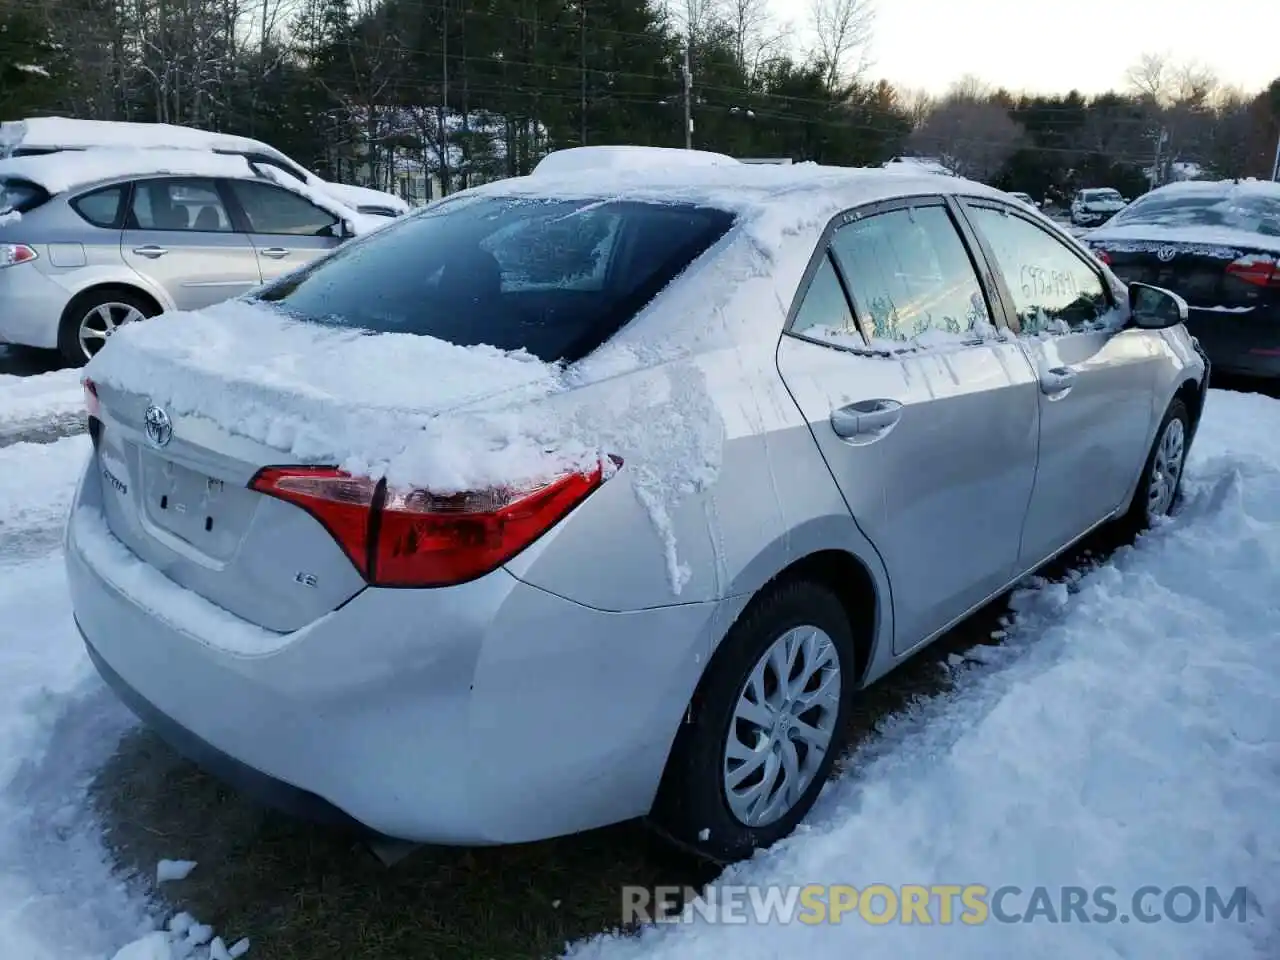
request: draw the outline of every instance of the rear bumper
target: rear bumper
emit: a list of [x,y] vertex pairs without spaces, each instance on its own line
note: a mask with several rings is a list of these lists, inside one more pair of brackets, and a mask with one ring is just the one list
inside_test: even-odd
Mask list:
[[346,826],[363,826],[328,801],[247,766],[203,740],[162,712],[131,686],[110,666],[87,638],[77,622],[91,661],[99,674],[121,702],[176,751],[244,796],[264,805],[313,822]]
[[1217,310],[1205,310],[1192,307],[1187,325],[1190,332],[1196,337],[1207,357],[1212,360],[1215,373],[1220,374],[1268,378],[1280,377],[1280,308],[1261,309],[1251,314],[1234,314]]
[[66,290],[38,270],[35,261],[7,267],[0,269],[0,342],[49,349],[56,348],[59,323],[70,297]]
[[[103,676],[125,701],[180,751],[261,800],[322,820],[350,818],[382,835],[421,842],[475,844],[521,842],[568,834],[648,813],[673,739],[706,658],[711,630],[721,619],[720,603],[692,604],[621,614],[589,609],[523,583],[503,571],[450,590],[365,590],[346,605],[288,637],[284,647],[262,655],[233,654],[217,646],[230,615],[144,565],[107,531],[100,511],[101,485],[92,459],[67,528],[68,582],[77,623]],[[109,538],[121,562],[104,565],[91,540]]]

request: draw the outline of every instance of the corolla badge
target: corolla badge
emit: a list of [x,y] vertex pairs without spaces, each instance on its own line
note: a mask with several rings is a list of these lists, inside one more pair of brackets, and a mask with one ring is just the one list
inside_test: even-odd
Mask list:
[[1177,248],[1172,246],[1162,246],[1157,249],[1156,255],[1159,261],[1167,263],[1174,259],[1178,252]]
[[173,429],[170,417],[163,409],[155,405],[149,405],[144,414],[144,427],[146,435],[152,444],[158,447],[162,447],[168,444],[171,440]]

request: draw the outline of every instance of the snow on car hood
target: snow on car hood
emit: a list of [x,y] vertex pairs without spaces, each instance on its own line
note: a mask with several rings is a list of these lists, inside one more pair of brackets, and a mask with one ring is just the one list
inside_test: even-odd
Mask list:
[[1280,254],[1280,237],[1273,237],[1252,231],[1228,227],[1184,226],[1178,227],[1144,223],[1128,225],[1106,225],[1090,232],[1087,241],[1094,246],[1104,245],[1115,252],[1152,252],[1167,244],[1185,244],[1203,248],[1203,255],[1232,260],[1244,250],[1264,250]]

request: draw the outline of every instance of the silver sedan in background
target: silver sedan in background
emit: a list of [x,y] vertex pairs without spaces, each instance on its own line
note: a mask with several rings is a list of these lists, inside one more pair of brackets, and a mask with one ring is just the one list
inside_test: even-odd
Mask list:
[[78,366],[94,355],[119,326],[167,311],[196,309],[242,294],[330,250],[355,232],[358,216],[328,198],[290,187],[286,179],[264,175],[243,158],[188,150],[109,150],[103,149],[0,160],[0,342],[58,350],[67,363]]

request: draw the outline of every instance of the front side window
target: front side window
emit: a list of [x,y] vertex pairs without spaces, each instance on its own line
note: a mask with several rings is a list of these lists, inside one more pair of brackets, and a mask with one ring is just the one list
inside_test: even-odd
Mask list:
[[1022,332],[1026,334],[1058,334],[1097,329],[1106,326],[1102,319],[1111,307],[1100,275],[1070,248],[1043,228],[1010,212],[988,207],[970,206],[970,217],[990,245],[1013,299]]
[[331,236],[339,218],[302,197],[281,187],[245,180],[230,180],[230,186],[245,215],[251,233],[300,236]]
[[214,182],[206,179],[180,179],[141,180],[135,184],[130,213],[130,225],[133,229],[171,231],[231,232],[233,228]]
[[977,274],[954,222],[943,205],[907,208],[874,215],[839,228],[832,239],[832,250],[849,285],[850,294],[873,342],[900,343],[942,337],[970,339],[990,329],[990,314]]
[[731,228],[735,218],[724,210],[683,204],[590,199],[556,200],[486,196],[461,197],[394,222],[285,277],[258,294],[301,320],[377,332],[395,332],[430,336],[464,346],[483,344],[506,350],[525,350],[546,361],[575,362],[599,347]]

